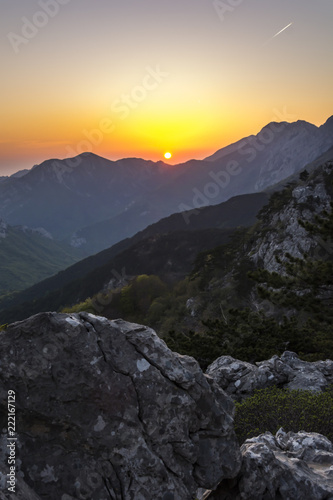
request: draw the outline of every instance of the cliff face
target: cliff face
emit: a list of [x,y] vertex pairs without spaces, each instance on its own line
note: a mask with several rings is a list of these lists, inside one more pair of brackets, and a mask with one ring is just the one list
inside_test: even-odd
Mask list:
[[256,265],[264,268],[271,272],[275,271],[279,272],[282,268],[276,260],[275,256],[283,257],[287,252],[294,257],[302,258],[304,254],[320,250],[325,253],[325,242],[312,236],[300,225],[299,220],[314,222],[316,216],[324,210],[328,210],[332,199],[331,186],[326,180],[332,173],[333,162],[328,162],[309,176],[307,180],[299,181],[297,185],[289,189],[284,203],[280,199],[280,206],[276,207],[272,203],[264,213],[258,238],[248,255]]
[[[247,272],[262,268],[270,272],[284,273],[283,261],[286,261],[286,254],[302,259],[306,253],[315,260],[321,259],[326,260],[332,258],[332,242],[306,230],[300,222],[316,224],[316,217],[324,211],[330,211],[330,204],[333,198],[333,159],[307,172],[296,176],[284,189],[273,193],[267,205],[262,208],[258,215],[258,221],[250,230],[246,230],[228,246],[219,248],[204,254],[197,266],[196,273],[204,277],[207,284],[205,288],[205,294],[211,297],[216,294],[224,300],[223,289],[227,295],[229,306],[239,306],[256,308],[258,304],[255,292],[255,282],[247,280]],[[204,304],[204,294],[196,300]],[[209,267],[206,263],[209,258]]]
[[171,352],[151,329],[119,320],[111,321],[85,313],[71,315],[52,313],[43,313],[12,325],[0,333],[2,358],[0,367],[1,421],[0,470],[0,490],[5,491],[10,451],[7,430],[7,407],[8,391],[14,391],[16,420],[15,437],[16,472],[17,482],[14,499],[36,500],[40,498],[106,500],[191,500],[199,487],[214,489],[223,478],[236,477],[240,467],[240,453],[233,429],[233,402],[211,378],[205,376],[194,359]]

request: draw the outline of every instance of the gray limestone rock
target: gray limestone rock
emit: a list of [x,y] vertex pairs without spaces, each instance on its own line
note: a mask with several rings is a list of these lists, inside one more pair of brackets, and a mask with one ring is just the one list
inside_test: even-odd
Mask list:
[[331,360],[312,362],[301,361],[295,353],[286,350],[281,357],[275,355],[271,359],[253,364],[237,360],[229,356],[223,356],[214,361],[207,369],[206,374],[216,380],[220,387],[235,400],[239,401],[251,395],[257,389],[263,389],[274,385],[290,389],[310,390],[319,392],[333,382],[333,361]]
[[[233,402],[220,388],[213,379],[204,375],[195,359],[172,353],[151,329],[119,320],[111,321],[85,313],[74,314],[42,313],[23,321],[13,324],[0,333],[1,356],[0,373],[0,415],[2,432],[0,438],[0,470],[5,471],[8,457],[7,438],[7,400],[8,390],[16,391],[16,436],[17,496],[5,497],[14,500],[24,497],[24,489],[29,492],[31,500],[42,498],[65,500],[79,499],[96,500],[191,500],[198,488],[214,489],[222,479],[236,477],[240,467],[240,451],[233,429]],[[2,495],[7,494],[2,481],[0,490]]]
[[[323,240],[317,236],[310,235],[299,223],[299,219],[306,221],[315,222],[315,216],[321,213],[323,209],[329,210],[331,197],[327,190],[322,174],[319,170],[317,174],[316,182],[310,181],[308,183],[296,186],[292,191],[291,198],[285,203],[284,207],[273,212],[270,217],[268,225],[269,231],[264,231],[261,237],[259,237],[251,251],[250,258],[256,265],[272,272],[285,273],[284,266],[276,260],[276,255],[284,260],[284,256],[288,253],[297,258],[303,258],[305,254],[327,255],[327,246]],[[332,167],[331,162],[322,166],[323,171],[330,171]]]
[[257,437],[247,440],[241,448],[243,460],[241,471],[236,479],[224,480],[215,492],[206,497],[209,500],[267,500],[271,499],[288,500],[333,500],[333,445],[327,438],[319,434],[302,432],[294,433],[285,433],[281,428],[275,436],[268,432]]

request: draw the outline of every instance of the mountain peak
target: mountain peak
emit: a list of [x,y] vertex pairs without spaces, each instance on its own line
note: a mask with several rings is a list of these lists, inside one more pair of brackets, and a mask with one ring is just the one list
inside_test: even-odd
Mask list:
[[329,124],[333,123],[333,115],[331,116],[330,116],[324,124],[324,125],[328,125],[326,124],[331,123]]
[[320,128],[324,130],[329,134],[333,134],[333,114],[332,116],[327,119],[327,120]]

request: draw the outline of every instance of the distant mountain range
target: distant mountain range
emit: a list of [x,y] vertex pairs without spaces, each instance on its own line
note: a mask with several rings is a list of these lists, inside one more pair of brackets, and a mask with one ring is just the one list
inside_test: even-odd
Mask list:
[[23,176],[31,170],[28,169],[25,169],[18,171],[9,176],[0,176],[0,182],[1,182],[7,179],[12,178],[18,178]]
[[329,149],[333,144],[333,116],[321,128],[300,120],[294,123],[270,123],[258,133],[220,150],[204,160],[193,160],[175,166],[133,158],[116,161],[110,161],[90,153],[84,153],[75,158],[64,160],[48,160],[21,175],[2,179],[0,183],[0,215],[11,225],[25,225],[31,227],[42,227],[58,240],[65,240],[75,247],[79,247],[88,255],[97,252],[133,235],[151,224],[175,212],[194,210],[201,206],[218,204],[236,195],[258,192],[280,181],[298,171]]
[[[134,236],[123,240],[110,248],[77,263],[65,270],[11,297],[0,301],[0,322],[8,322],[23,319],[35,313],[69,307],[101,292],[128,285],[134,277],[142,274],[155,275],[171,285],[180,281],[195,268],[194,276],[201,275],[201,286],[205,289],[199,299],[189,294],[188,299],[206,306],[208,318],[212,308],[219,311],[219,300],[226,300],[226,306],[232,307],[236,301],[244,306],[253,303],[257,307],[255,295],[247,277],[247,271],[253,268],[255,260],[262,267],[272,270],[278,270],[279,265],[275,259],[275,255],[283,256],[286,251],[297,257],[314,245],[313,238],[302,229],[297,221],[304,217],[314,221],[314,214],[327,207],[332,194],[331,173],[333,157],[333,147],[304,169],[264,192],[236,196],[225,202],[193,211],[173,214],[148,227]],[[183,319],[187,326],[195,323],[195,318],[189,319],[187,312]],[[105,313],[103,299],[101,309]],[[261,220],[257,221],[258,212]],[[231,246],[225,247],[231,241]]]

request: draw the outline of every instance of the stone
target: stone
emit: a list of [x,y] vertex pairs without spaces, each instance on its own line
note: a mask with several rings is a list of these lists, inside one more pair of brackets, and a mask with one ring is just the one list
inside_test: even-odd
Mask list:
[[112,321],[86,313],[71,314],[41,313],[24,321],[15,323],[0,333],[1,358],[0,371],[1,418],[0,455],[0,469],[5,473],[8,456],[6,420],[8,389],[16,392],[16,436],[17,496],[10,499],[27,498],[34,500],[39,498],[107,500],[191,500],[198,488],[214,489],[222,479],[235,477],[240,469],[241,459],[239,447],[233,428],[234,404],[211,377],[205,376],[193,358],[172,353],[152,329],[120,320]]
[[255,390],[262,389],[272,386],[276,386],[291,389],[308,390],[316,392],[320,392],[333,382],[333,360],[310,362],[303,361],[294,353],[289,351],[285,351],[280,358],[275,354],[271,359],[253,364],[234,359],[230,356],[223,356],[214,361],[207,369],[206,374],[216,380],[220,387],[236,401],[240,401],[252,395]]
[[264,500],[273,499],[296,500],[333,500],[333,445],[327,438],[319,434],[302,432],[294,433],[285,433],[281,428],[274,437],[269,431],[257,437],[246,440],[241,449],[243,459],[241,471],[236,479],[224,480],[214,492],[204,498],[208,500]]

